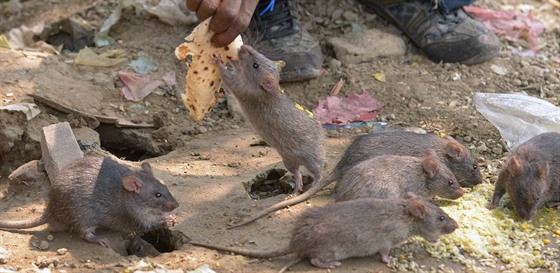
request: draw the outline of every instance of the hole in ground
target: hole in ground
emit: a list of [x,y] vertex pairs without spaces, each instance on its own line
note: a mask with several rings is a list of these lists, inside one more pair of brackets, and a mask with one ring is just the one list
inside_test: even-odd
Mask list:
[[[295,177],[285,169],[272,168],[274,169],[269,169],[258,175],[250,181],[245,183],[245,187],[252,199],[261,199],[283,194],[291,194],[295,186]],[[304,190],[307,190],[313,182],[313,177],[309,175],[303,175]]]
[[99,134],[101,143],[100,147],[107,151],[122,159],[133,161],[141,161],[146,159],[164,155],[169,152],[163,148],[164,146],[153,139],[150,133],[140,129],[133,129],[119,128],[112,125],[102,124],[95,129]]
[[167,253],[178,249],[190,240],[185,234],[180,231],[167,229],[168,228],[162,228],[147,232],[139,236],[137,235],[130,239],[129,243],[126,250],[128,255],[135,255],[139,257],[155,257],[162,253]]

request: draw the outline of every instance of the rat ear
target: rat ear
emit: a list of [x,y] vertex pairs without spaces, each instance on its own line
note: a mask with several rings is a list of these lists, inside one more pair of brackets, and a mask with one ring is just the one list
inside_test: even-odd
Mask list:
[[542,180],[546,178],[548,176],[549,172],[549,165],[547,161],[543,161],[545,162],[539,164],[538,166],[537,173],[537,177]]
[[136,177],[131,175],[127,175],[122,178],[122,184],[124,188],[128,191],[132,192],[139,193],[140,191],[143,187],[144,186],[142,181]]
[[426,208],[419,200],[413,199],[408,201],[408,209],[411,215],[412,215],[417,218],[422,219],[424,219],[426,216]]
[[280,93],[279,81],[270,76],[266,76],[261,79],[259,83],[262,88],[270,93]]
[[437,156],[434,149],[428,149],[424,151],[423,151],[421,155],[423,157],[435,157]]
[[429,158],[424,158],[422,162],[422,166],[425,172],[427,172],[429,178],[432,178],[437,174],[439,167],[436,161],[432,158],[427,157]]
[[519,176],[521,173],[523,168],[521,163],[514,155],[509,161],[507,164],[507,169],[511,176],[512,175],[514,177]]
[[446,145],[445,148],[446,154],[454,160],[456,161],[460,161],[464,156],[464,153],[462,149],[459,145],[459,144],[453,141],[449,141]]
[[142,170],[151,174],[153,173],[151,166],[148,162],[143,162],[141,165]]
[[451,141],[455,141],[456,140],[452,137],[448,135],[447,135],[443,137],[443,139]]

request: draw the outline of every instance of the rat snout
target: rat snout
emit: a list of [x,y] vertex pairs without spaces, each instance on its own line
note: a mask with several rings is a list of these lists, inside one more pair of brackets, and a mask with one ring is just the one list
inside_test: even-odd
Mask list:
[[458,227],[458,223],[454,220],[450,218],[447,219],[449,219],[448,223],[444,226],[443,231],[447,234],[449,234],[455,231]]
[[521,208],[516,208],[516,212],[518,216],[522,218],[522,219],[527,221],[531,220],[536,212],[536,210],[531,210],[529,211],[525,209]]
[[453,194],[453,199],[457,199],[463,196],[464,194],[464,190],[461,188],[457,189]]
[[163,211],[166,212],[170,212],[177,208],[179,206],[178,202],[174,199],[164,202],[163,207]]

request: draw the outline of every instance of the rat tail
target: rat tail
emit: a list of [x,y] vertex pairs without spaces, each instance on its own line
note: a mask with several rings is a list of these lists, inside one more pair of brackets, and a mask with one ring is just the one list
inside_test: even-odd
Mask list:
[[229,252],[245,256],[253,257],[258,258],[272,258],[286,255],[292,252],[288,246],[280,249],[270,251],[248,250],[234,248],[230,247],[226,247],[209,244],[194,242],[187,242],[193,245],[207,248],[227,252]]
[[23,220],[0,220],[0,228],[7,229],[24,229],[36,227],[47,223],[47,213],[44,213],[42,216],[35,218]]
[[339,177],[337,169],[334,169],[331,173],[327,178],[316,181],[308,190],[301,194],[290,199],[282,201],[267,208],[259,212],[255,215],[251,217],[229,227],[227,229],[231,229],[246,225],[253,222],[262,217],[268,214],[286,207],[294,205],[304,201],[308,199],[316,193],[333,182],[333,181],[338,180]]
[[290,261],[279,270],[278,273],[283,273],[291,267],[300,262],[304,260],[304,258],[303,257],[299,257]]

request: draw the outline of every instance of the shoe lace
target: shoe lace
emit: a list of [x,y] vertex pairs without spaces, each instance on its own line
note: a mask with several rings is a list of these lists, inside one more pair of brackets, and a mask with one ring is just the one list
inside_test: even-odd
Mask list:
[[441,11],[440,6],[440,2],[442,2],[442,0],[429,0],[429,1],[432,6],[429,10],[430,13],[438,13],[438,18],[441,18],[437,21],[441,24],[457,24],[461,22],[463,20],[459,17],[458,10],[455,10],[446,14]]
[[296,12],[293,10],[289,0],[271,0],[270,2],[266,1],[259,1],[257,8],[258,14],[253,15],[254,24],[254,28],[256,28],[257,32],[262,34],[262,40],[268,40],[282,37],[299,32],[296,29],[300,27],[300,23],[297,17]]

